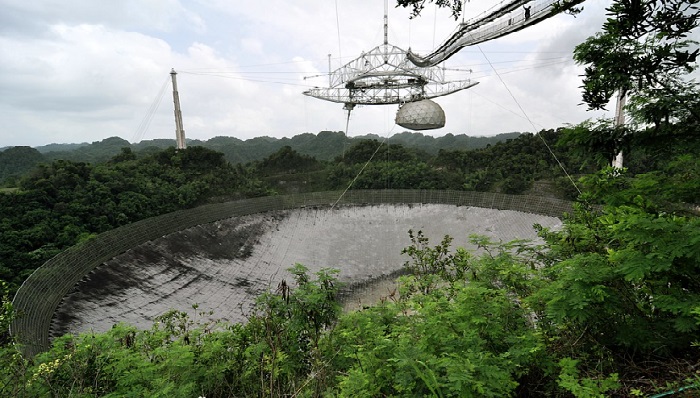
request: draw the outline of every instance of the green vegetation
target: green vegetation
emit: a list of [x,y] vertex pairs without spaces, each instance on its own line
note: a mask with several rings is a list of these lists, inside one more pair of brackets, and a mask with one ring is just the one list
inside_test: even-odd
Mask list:
[[28,147],[12,147],[0,152],[0,183],[4,182],[7,185],[12,187],[16,186],[18,179],[38,164],[44,160],[43,156],[35,149]]
[[[405,250],[412,260],[398,290],[377,306],[346,314],[338,312],[336,271],[326,270],[312,279],[300,265],[290,271],[294,280],[261,297],[245,325],[201,322],[177,311],[166,313],[147,331],[121,324],[107,333],[60,337],[49,351],[31,359],[20,355],[17,347],[5,345],[0,354],[5,372],[0,378],[0,392],[10,396],[325,396],[572,396],[637,395],[696,385],[694,367],[700,357],[696,346],[700,319],[700,284],[698,280],[700,225],[695,206],[700,200],[700,157],[642,145],[627,155],[632,160],[655,154],[652,165],[637,161],[639,172],[604,169],[582,178],[580,203],[561,231],[538,230],[545,244],[534,248],[522,242],[495,244],[475,235],[472,240],[485,251],[482,257],[450,245],[450,237],[434,247],[419,232],[411,233],[413,244]],[[8,298],[22,278],[54,253],[102,231],[141,218],[202,203],[213,197],[254,196],[270,192],[261,178],[271,183],[299,175],[307,181],[327,173],[317,184],[345,186],[364,166],[355,186],[441,187],[456,184],[464,189],[505,189],[504,173],[530,179],[554,176],[557,167],[547,159],[539,136],[526,135],[473,152],[443,151],[435,157],[397,145],[381,145],[376,141],[361,141],[331,163],[320,162],[286,147],[259,162],[233,167],[220,154],[197,146],[180,152],[172,148],[140,157],[127,148],[106,163],[94,165],[59,160],[37,168],[20,181],[20,191],[3,195],[4,212],[3,257],[5,277],[1,323],[4,342],[9,342],[7,327],[14,314]],[[565,161],[598,165],[587,147],[576,142],[586,125],[540,134],[555,142]],[[688,134],[676,144],[698,154],[698,139]]]
[[[168,139],[147,140],[134,144],[117,137],[112,137],[89,144],[52,144],[35,148],[24,147],[4,148],[0,152],[0,185],[15,186],[20,175],[25,173],[40,163],[49,163],[55,160],[65,160],[95,164],[106,162],[121,152],[122,148],[129,148],[138,155],[149,155],[174,145],[174,140]],[[341,132],[322,131],[316,135],[307,133],[288,138],[259,137],[243,141],[233,137],[216,137],[206,141],[188,140],[188,146],[201,146],[224,154],[224,159],[233,164],[260,161],[287,146],[302,155],[307,155],[321,161],[329,161],[340,155],[351,146],[360,141],[371,139],[382,140],[380,136],[373,134],[355,137],[347,137]],[[448,134],[437,138],[419,133],[403,132],[392,136],[387,141],[392,144],[398,144],[435,155],[440,149],[457,149],[466,150],[482,148],[509,139],[518,137],[519,133],[508,133],[490,137],[470,137],[463,134],[459,135]]]
[[[700,207],[700,144],[697,85],[685,75],[694,69],[698,52],[686,38],[700,18],[695,1],[614,1],[604,30],[577,48],[575,58],[587,67],[583,99],[594,109],[605,103],[615,89],[627,92],[636,126],[619,128],[606,121],[590,122],[568,128],[523,135],[479,149],[417,148],[369,139],[348,145],[337,132],[318,134],[341,150],[316,157],[286,142],[265,156],[232,166],[224,153],[195,146],[183,151],[154,149],[137,152],[127,147],[94,164],[63,159],[41,164],[26,174],[18,158],[0,158],[19,190],[1,193],[0,284],[0,392],[4,396],[150,396],[217,397],[240,396],[411,396],[466,397],[545,396],[564,397],[641,396],[671,392],[696,397],[700,388]],[[291,280],[260,296],[245,325],[203,321],[205,310],[192,318],[176,310],[163,314],[148,331],[121,324],[106,333],[62,336],[49,351],[32,358],[22,356],[6,332],[14,313],[9,297],[30,272],[56,253],[101,232],[143,218],[219,199],[316,189],[357,188],[438,188],[524,192],[535,182],[549,181],[563,195],[576,196],[576,210],[565,218],[559,231],[535,226],[543,242],[539,247],[523,242],[495,243],[473,235],[481,255],[452,247],[450,236],[433,247],[418,230],[409,232],[413,244],[405,249],[408,275],[400,279],[399,288],[375,306],[341,315],[335,270],[325,270],[311,277],[300,264],[290,270]],[[562,162],[576,173],[581,195],[567,183],[541,140],[549,142]],[[612,155],[623,148],[628,169],[607,168]],[[264,137],[248,142],[250,153],[276,140]],[[314,149],[313,135],[301,135],[295,142]],[[399,1],[420,10],[425,1]],[[435,0],[436,5],[454,6],[461,2]]]
[[[332,161],[320,161],[286,146],[259,161],[233,166],[225,160],[222,153],[196,146],[180,151],[170,148],[137,153],[126,146],[105,162],[94,164],[64,160],[41,163],[16,179],[16,188],[0,193],[1,222],[4,233],[0,236],[0,279],[8,281],[13,293],[32,271],[56,254],[97,234],[134,221],[202,204],[212,200],[226,200],[278,193],[342,190],[351,185],[353,189],[383,189],[387,188],[475,190],[520,193],[529,188],[534,181],[561,175],[554,162],[539,138],[524,133],[516,138],[481,149],[469,151],[442,151],[436,156],[400,145],[383,143],[375,140],[359,140]],[[554,143],[561,132],[543,132]],[[20,148],[21,152],[36,151],[30,148]]]
[[[539,228],[544,244],[536,247],[523,242],[496,244],[476,235],[471,238],[485,253],[479,256],[452,246],[450,236],[433,247],[419,232],[410,232],[413,244],[405,249],[409,275],[401,278],[399,289],[376,306],[340,315],[336,271],[326,269],[312,278],[300,264],[289,270],[293,280],[260,297],[246,324],[230,324],[197,321],[211,314],[201,312],[191,320],[185,313],[171,311],[158,318],[150,330],[139,330],[122,324],[103,334],[68,335],[54,341],[53,349],[34,358],[22,358],[12,346],[1,351],[6,371],[0,380],[2,391],[13,396],[295,396],[573,396],[640,395],[698,384],[694,369],[700,357],[696,344],[700,322],[700,283],[697,278],[700,261],[700,219],[695,215],[681,215],[666,198],[675,194],[676,163],[672,161],[665,170],[632,176],[608,168],[582,181],[587,196],[558,232]],[[699,159],[680,156],[680,161],[698,171]],[[650,186],[658,187],[657,195],[639,195]],[[585,204],[593,202],[605,203],[597,210]],[[695,188],[700,182],[699,173],[691,176]],[[4,313],[11,317],[11,307],[5,306]]]
[[19,190],[0,194],[0,227],[3,232],[0,238],[0,279],[9,282],[12,293],[32,271],[61,251],[102,232],[142,219],[198,205],[215,196],[242,197],[260,196],[269,193],[263,187],[263,183],[251,176],[245,169],[233,167],[223,159],[223,154],[199,147],[193,147],[183,151],[172,148],[139,158],[127,148],[108,162],[96,165],[60,160],[38,166],[18,182]]
[[[450,237],[434,247],[417,231],[411,233],[413,244],[404,251],[412,258],[406,265],[411,275],[402,278],[399,290],[374,307],[346,314],[338,312],[336,271],[325,270],[312,279],[301,265],[291,270],[293,280],[260,297],[246,324],[210,323],[177,311],[167,312],[148,331],[121,324],[106,333],[56,338],[52,349],[31,359],[21,356],[16,346],[4,345],[0,357],[5,371],[0,378],[0,391],[7,396],[350,396],[570,396],[641,395],[697,385],[698,333],[700,326],[700,285],[698,278],[700,223],[696,207],[700,200],[700,156],[673,153],[674,144],[699,154],[699,140],[690,133],[663,151],[642,145],[628,154],[638,172],[607,169],[586,175],[579,183],[584,193],[561,231],[538,230],[545,243],[535,248],[523,242],[496,244],[476,235],[473,240],[486,254],[479,256],[451,246]],[[504,189],[503,175],[519,175],[530,180],[552,176],[558,169],[547,159],[541,138],[527,134],[474,152],[443,151],[435,157],[402,146],[362,140],[331,163],[321,162],[286,147],[259,162],[233,167],[218,153],[196,146],[180,152],[172,148],[139,157],[127,147],[106,163],[94,165],[59,160],[37,168],[20,181],[20,191],[3,195],[3,257],[4,273],[1,317],[3,345],[10,341],[6,328],[14,315],[9,299],[18,282],[54,253],[104,230],[145,217],[206,202],[209,198],[254,196],[271,192],[262,179],[272,184],[298,175],[321,185],[345,185],[364,167],[354,186],[444,187],[454,183],[464,189]],[[598,165],[589,148],[576,141],[587,125],[540,133],[555,142],[566,162],[589,162],[584,171]],[[654,154],[653,164],[634,160]]]

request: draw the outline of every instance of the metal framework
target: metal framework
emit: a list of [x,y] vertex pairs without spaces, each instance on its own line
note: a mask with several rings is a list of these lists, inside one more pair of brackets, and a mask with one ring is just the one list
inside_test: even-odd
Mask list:
[[408,51],[388,43],[387,1],[385,2],[384,25],[384,43],[367,52],[331,73],[329,77],[329,87],[325,88],[318,87],[307,90],[303,94],[328,101],[346,104],[346,109],[352,109],[355,105],[398,104],[443,96],[474,86],[479,83],[469,80],[447,81],[445,75],[445,69],[433,66],[423,67],[414,65],[407,57]]
[[437,65],[450,57],[464,47],[477,44],[513,33],[540,22],[557,14],[568,10],[585,0],[512,0],[495,10],[486,12],[473,19],[463,22],[451,36],[433,52],[426,56],[421,56],[409,51],[407,58],[415,65],[419,67],[428,67]]
[[395,46],[386,43],[375,48],[331,73],[330,88],[315,88],[305,91],[304,94],[328,101],[347,104],[396,104],[447,95],[473,86],[478,83],[470,80],[450,81],[445,80],[445,70],[437,67],[417,67],[410,62],[407,57],[407,51]]
[[387,5],[385,1],[384,30],[384,43],[329,74],[329,87],[325,88],[318,87],[305,91],[306,95],[329,101],[346,104],[346,109],[351,109],[358,104],[397,104],[442,96],[471,87],[479,83],[470,80],[446,81],[445,71],[437,66],[464,47],[477,44],[513,33],[570,9],[585,0],[509,0],[494,10],[489,10],[475,18],[461,23],[455,32],[433,52],[426,56],[421,56],[388,43],[387,32]]

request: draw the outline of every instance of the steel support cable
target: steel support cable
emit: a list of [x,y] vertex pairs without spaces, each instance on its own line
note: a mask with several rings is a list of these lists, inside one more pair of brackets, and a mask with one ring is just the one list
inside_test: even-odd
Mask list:
[[[554,61],[537,65],[527,66],[529,67],[509,68],[504,68],[500,73],[501,76],[513,73],[521,72],[524,71],[545,68],[568,63],[573,61],[570,60],[565,60],[561,61]],[[482,75],[478,74],[473,77],[476,79],[482,79],[487,78],[493,75],[487,74]]]
[[[179,73],[195,75],[199,76],[203,76],[218,77],[227,79],[248,81],[251,82],[265,83],[280,84],[286,85],[297,86],[309,88],[314,86],[306,84],[293,83],[289,82],[272,80],[267,80],[257,79],[242,77],[226,76],[221,74],[215,73],[207,73],[189,72],[181,71],[177,73]],[[296,80],[289,80],[292,81],[298,81]]]
[[[265,257],[266,254],[270,252],[270,245],[265,245],[263,251],[259,255],[254,267],[249,268],[249,269],[245,276],[240,279],[246,280],[250,280],[250,277],[254,269],[259,268],[261,263]],[[231,297],[238,293],[237,291],[233,290],[220,301],[223,303],[230,301]],[[250,291],[245,291],[244,298],[246,299],[255,293]],[[247,318],[247,314],[243,313],[242,301],[241,301],[238,308],[241,310],[243,316]],[[254,210],[250,210],[250,214],[254,214]],[[248,239],[246,239],[244,245],[248,243]],[[250,310],[253,308],[249,308],[246,310]],[[219,305],[217,308],[221,307]]]
[[381,147],[385,144],[394,128],[393,126],[387,133],[383,140],[379,144],[373,153],[370,157],[365,163],[357,174],[340,195],[333,205],[331,207],[333,210],[348,191],[353,185],[378,152]]
[[[299,233],[302,217],[302,213],[297,211],[298,212],[293,212],[297,216],[293,222],[293,231],[291,234],[292,237],[296,237],[301,236],[301,241],[303,242],[307,240],[307,234]],[[284,253],[281,258],[286,258],[293,243],[293,239],[286,239],[286,246],[284,249]],[[276,276],[281,270],[281,265],[278,266],[274,273],[270,277],[268,284],[271,287],[272,278]],[[277,253],[278,251],[274,251]]]
[[564,166],[553,151],[541,134],[538,133],[535,124],[521,105],[510,89],[501,76],[495,68],[491,63],[489,58],[486,55],[481,49],[481,48],[478,44],[477,47],[481,52],[484,57],[491,66],[494,71],[505,88],[520,110],[532,127],[534,132],[541,140],[544,144],[547,149],[571,183],[579,194],[583,194],[579,188]]
[[[279,62],[265,63],[253,64],[243,65],[238,65],[234,67],[227,68],[232,70],[232,73],[236,71],[241,68],[256,68],[262,66],[289,65],[287,64],[298,64],[306,61],[295,60],[290,61]],[[218,71],[222,70],[219,68],[202,67],[204,68],[198,68],[188,69],[188,71],[193,72],[197,71],[201,72],[214,71]]]
[[[244,278],[245,280],[249,280],[253,279],[253,274],[255,270],[261,268],[266,258],[274,253],[279,252],[278,247],[280,246],[273,246],[273,244],[268,243],[261,252],[256,262],[254,267],[250,267]],[[244,300],[247,300],[258,293],[252,290],[245,290]],[[271,287],[272,278],[279,272],[279,268],[278,268],[268,281],[268,287]],[[233,295],[237,293],[233,290],[224,301],[225,302]],[[286,210],[284,206],[277,206],[277,211]],[[246,310],[254,310],[254,304]],[[238,308],[243,312],[242,302]],[[253,214],[257,212],[251,210],[248,214]],[[291,235],[296,237],[296,231]],[[286,249],[289,250],[289,245]],[[295,225],[295,229],[298,222]],[[288,239],[288,245],[290,244]]]
[[[225,219],[304,205],[321,205],[330,203],[338,196],[338,191],[317,193],[312,197],[298,195],[258,198],[206,205],[193,209],[179,211],[136,222],[101,234],[91,240],[70,248],[56,256],[40,267],[24,282],[14,297],[13,305],[25,315],[15,319],[9,331],[23,343],[22,352],[32,355],[47,350],[50,342],[48,331],[56,308],[63,296],[64,289],[70,289],[92,270],[106,261],[138,245],[184,229]],[[476,192],[455,191],[454,196],[447,195],[458,205],[512,210],[559,217],[565,212],[571,211],[571,202],[557,199],[547,199],[546,207],[542,205],[543,198]],[[390,197],[392,203],[425,203],[427,199],[437,195],[436,201],[444,200],[440,191],[389,190],[365,190],[351,192],[345,203],[386,203]]]
[[434,48],[435,44],[436,31],[437,19],[437,7],[435,7],[434,10],[433,32],[432,41],[432,45]]
[[338,2],[339,1],[335,0],[335,6],[336,20],[337,34],[339,50],[339,58],[342,63],[342,55],[341,38],[338,7]]
[[165,92],[165,90],[170,79],[170,75],[167,75],[157,95],[149,107],[139,125],[136,130],[135,134],[132,138],[132,142],[137,143],[141,141],[151,123],[156,112],[161,102]]
[[[500,64],[509,64],[527,62],[542,62],[540,63],[549,62],[573,62],[570,52],[565,56],[550,57],[544,58],[540,58],[532,60],[528,60],[527,58],[514,59],[506,60],[502,61],[492,62],[493,65]],[[459,72],[468,72],[472,73],[471,68],[480,66],[489,65],[487,62],[481,62],[477,63],[462,64],[453,67],[449,67],[443,68],[448,71]],[[532,51],[525,53],[529,55],[532,53]],[[469,68],[467,69],[461,69],[463,68]],[[537,66],[538,64],[532,65]]]

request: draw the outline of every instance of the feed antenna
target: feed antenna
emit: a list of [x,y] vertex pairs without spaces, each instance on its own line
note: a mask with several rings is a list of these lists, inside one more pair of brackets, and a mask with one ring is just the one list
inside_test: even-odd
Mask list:
[[414,130],[426,130],[444,127],[445,115],[441,107],[429,99],[450,94],[471,87],[479,83],[468,79],[452,81],[447,80],[444,68],[433,66],[423,67],[412,64],[407,57],[408,51],[389,43],[388,38],[388,1],[385,0],[384,21],[384,40],[382,44],[365,53],[329,74],[329,87],[317,87],[307,90],[302,94],[324,100],[343,104],[349,115],[356,105],[378,105],[397,104],[401,105],[395,120],[400,126]]
[[540,22],[559,13],[568,11],[585,0],[508,0],[472,19],[462,22],[454,33],[432,53],[422,56],[388,43],[388,1],[385,0],[384,25],[384,42],[336,70],[329,73],[329,87],[316,87],[302,93],[323,100],[344,104],[344,109],[348,111],[348,121],[352,110],[358,105],[377,105],[400,104],[395,120],[398,125],[411,130],[427,130],[445,127],[445,114],[441,107],[429,99],[451,94],[474,86],[479,83],[470,79],[451,81],[446,80],[445,68],[437,66],[463,48],[504,36]]

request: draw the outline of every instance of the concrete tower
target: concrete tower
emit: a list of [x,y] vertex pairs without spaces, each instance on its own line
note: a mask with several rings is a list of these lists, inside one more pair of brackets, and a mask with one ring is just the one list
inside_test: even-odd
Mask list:
[[177,73],[172,68],[170,74],[172,78],[173,94],[174,107],[174,111],[176,127],[176,145],[177,149],[186,149],[185,134],[183,124],[178,91],[177,87],[176,76]]

